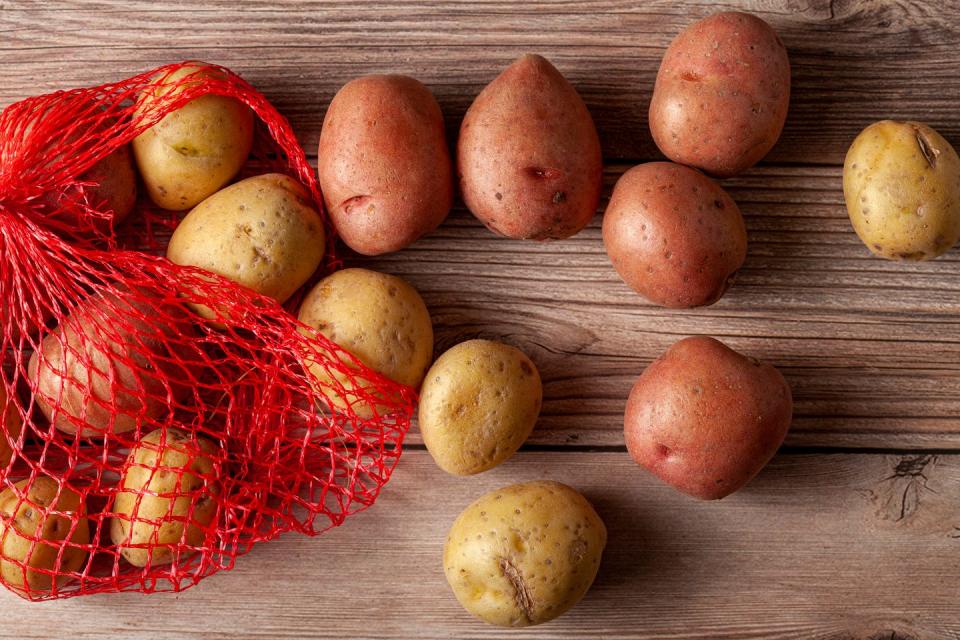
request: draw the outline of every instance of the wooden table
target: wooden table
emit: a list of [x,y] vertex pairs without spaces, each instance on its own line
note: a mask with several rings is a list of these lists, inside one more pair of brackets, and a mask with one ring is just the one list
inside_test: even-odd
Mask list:
[[[747,217],[750,253],[738,283],[720,303],[705,309],[673,313],[645,303],[618,280],[602,249],[599,217],[574,239],[547,244],[496,239],[459,205],[446,224],[408,250],[364,264],[406,277],[422,291],[434,317],[439,352],[464,339],[482,336],[517,344],[535,359],[545,378],[543,417],[528,445],[507,464],[474,478],[451,478],[436,468],[413,432],[395,477],[375,507],[316,540],[289,535],[242,558],[235,569],[180,595],[98,597],[36,605],[0,593],[0,638],[488,638],[497,637],[927,639],[960,639],[960,263],[956,250],[929,264],[895,264],[870,257],[849,226],[842,201],[840,165],[847,146],[862,126],[882,118],[924,120],[960,148],[960,1],[758,0],[717,4],[754,11],[777,27],[792,56],[794,96],[782,140],[762,165],[725,184]],[[659,60],[673,35],[718,3],[621,0],[361,2],[0,0],[0,105],[42,92],[109,81],[170,61],[197,58],[230,66],[260,88],[292,122],[307,151],[314,154],[325,107],[338,87],[357,74],[392,71],[416,76],[431,87],[444,109],[451,138],[475,93],[515,57],[529,50],[547,55],[579,89],[594,114],[607,158],[607,189],[628,165],[659,157],[647,130],[646,109]],[[622,444],[621,414],[629,387],[642,368],[680,336],[708,333],[781,367],[794,389],[797,413],[786,447],[748,489],[718,503],[697,503],[659,484],[630,461]],[[461,508],[490,488],[529,478],[558,478],[585,491],[609,526],[610,540],[597,583],[580,605],[561,619],[538,628],[509,632],[476,622],[457,605],[442,576],[441,549],[446,530]]]

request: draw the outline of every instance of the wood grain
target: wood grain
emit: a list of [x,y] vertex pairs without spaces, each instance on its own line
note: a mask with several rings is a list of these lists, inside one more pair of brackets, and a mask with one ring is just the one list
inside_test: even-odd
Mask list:
[[[316,540],[291,535],[259,547],[230,571],[180,595],[94,597],[32,606],[0,592],[0,638],[480,638],[692,638],[840,640],[960,640],[960,547],[960,422],[960,259],[956,250],[929,264],[901,265],[871,258],[850,229],[842,202],[839,167],[848,144],[862,127],[883,117],[924,120],[960,147],[956,43],[960,37],[960,1],[879,0],[691,1],[579,0],[381,1],[0,0],[0,107],[33,94],[117,79],[167,62],[195,57],[231,66],[263,91],[291,121],[308,153],[314,153],[325,106],[341,84],[358,75],[380,71],[413,74],[431,87],[445,111],[451,140],[475,93],[515,57],[530,50],[549,56],[578,87],[595,117],[607,159],[606,192],[631,163],[659,157],[647,130],[646,111],[659,60],[673,35],[695,19],[721,9],[746,9],[773,23],[789,48],[793,67],[793,98],[785,133],[764,164],[725,184],[745,214],[750,236],[749,257],[736,286],[713,308],[670,312],[645,303],[617,279],[602,248],[599,217],[577,238],[545,245],[496,239],[459,205],[445,225],[404,252],[372,260],[348,256],[346,261],[398,273],[420,288],[435,318],[438,352],[472,336],[502,339],[524,348],[538,362],[547,387],[543,416],[529,445],[505,465],[475,478],[449,478],[435,467],[414,433],[395,476],[374,508]],[[749,488],[719,503],[697,503],[661,485],[631,462],[622,447],[621,416],[627,392],[642,368],[679,337],[705,332],[781,367],[795,391],[796,419],[786,448]],[[609,525],[610,541],[597,583],[580,606],[552,624],[508,633],[476,622],[460,609],[444,581],[439,557],[447,528],[461,508],[486,490],[534,477],[560,479],[584,490]],[[854,447],[845,453],[826,454],[823,447]]]
[[886,118],[924,120],[956,144],[960,142],[956,102],[960,89],[955,63],[955,44],[960,36],[958,0],[927,2],[915,0],[809,0],[721,2],[607,0],[536,2],[497,0],[464,3],[453,0],[357,2],[282,2],[211,0],[196,2],[103,0],[89,2],[8,0],[0,14],[3,66],[0,72],[0,104],[31,93],[99,83],[170,61],[197,57],[233,67],[262,89],[293,122],[308,148],[315,148],[324,107],[338,87],[355,76],[372,72],[401,72],[419,77],[436,92],[453,128],[479,89],[516,56],[531,50],[550,57],[578,87],[595,116],[607,157],[639,159],[658,156],[647,129],[649,96],[661,56],[674,35],[693,20],[717,10],[739,8],[755,12],[775,26],[789,49],[793,70],[793,94],[790,116],[782,139],[768,161],[838,165],[854,135],[871,121]]
[[[424,452],[408,451],[377,506],[317,540],[292,535],[256,549],[231,572],[215,576],[182,595],[98,597],[38,605],[23,603],[3,592],[0,638],[48,640],[65,636],[79,640],[117,637],[202,639],[369,638],[584,638],[878,640],[957,640],[960,636],[956,607],[958,601],[960,469],[959,456],[821,455],[781,455],[747,490],[717,503],[696,502],[662,486],[631,463],[625,453],[521,453],[501,467],[475,478],[455,478],[442,473]],[[441,552],[447,529],[461,509],[484,492],[514,482],[537,478],[559,479],[578,488],[591,499],[608,526],[610,539],[595,586],[572,612],[542,627],[507,632],[475,621],[458,606],[443,577]]]
[[[951,42],[956,39],[958,2],[810,2],[724,4],[755,11],[779,28],[792,54],[795,88],[787,130],[768,163],[727,184],[749,220],[750,256],[737,286],[714,308],[678,313],[654,308],[630,292],[611,269],[599,239],[599,219],[575,239],[547,245],[496,239],[461,209],[439,230],[407,251],[366,264],[406,276],[423,291],[436,318],[439,350],[476,335],[510,340],[533,354],[547,379],[545,413],[533,442],[620,445],[620,414],[631,383],[642,367],[683,334],[710,333],[783,368],[794,388],[798,415],[789,442],[797,445],[917,448],[960,447],[960,400],[957,253],[924,265],[897,265],[870,258],[849,227],[842,202],[838,164],[850,139],[866,122],[886,116],[923,118],[960,143],[956,103],[960,88]],[[580,88],[594,113],[609,158],[655,158],[643,116],[660,56],[673,34],[692,19],[716,9],[711,3],[559,2],[383,2],[368,6],[345,2],[227,3],[118,2],[0,2],[0,104],[43,91],[101,82],[172,60],[194,57],[230,64],[263,90],[291,120],[308,151],[314,151],[326,102],[343,82],[362,73],[389,70],[414,74],[428,83],[444,105],[452,136],[469,101],[497,70],[521,51],[538,50],[552,57]],[[607,188],[627,165],[610,161]]]
[[[746,217],[750,241],[748,258],[735,286],[718,304],[704,309],[671,311],[646,303],[617,278],[602,247],[599,217],[573,240],[541,244],[496,238],[464,210],[455,212],[445,225],[404,252],[385,257],[349,261],[402,275],[422,291],[436,323],[438,353],[464,339],[479,337],[503,339],[525,349],[538,365],[545,381],[545,405],[532,442],[550,444],[622,445],[622,411],[632,383],[646,365],[680,337],[703,333],[715,335],[735,348],[777,364],[788,378],[795,394],[795,422],[788,442],[795,445],[918,448],[960,446],[960,296],[956,253],[926,264],[895,264],[872,258],[850,229],[839,190],[840,169],[813,167],[766,167],[725,183]],[[608,165],[609,185],[626,166]]]

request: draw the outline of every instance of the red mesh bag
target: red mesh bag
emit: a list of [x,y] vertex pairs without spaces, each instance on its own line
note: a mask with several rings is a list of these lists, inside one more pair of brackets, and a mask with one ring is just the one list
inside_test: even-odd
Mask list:
[[[0,437],[0,582],[23,597],[38,600],[106,592],[182,590],[233,563],[256,544],[288,531],[316,535],[373,503],[398,460],[412,413],[414,392],[375,373],[326,338],[303,325],[273,300],[196,268],[178,266],[161,257],[165,239],[179,216],[155,209],[142,196],[129,220],[115,225],[113,204],[96,187],[111,178],[98,163],[187,102],[206,94],[231,96],[251,107],[256,117],[255,143],[243,175],[282,171],[304,184],[322,216],[322,202],[314,175],[286,120],[250,85],[224,68],[202,79],[188,76],[145,108],[134,108],[139,95],[174,82],[167,76],[184,65],[170,65],[112,84],[36,97],[9,106],[0,118],[0,297],[4,302]],[[185,303],[213,307],[222,326],[201,319]],[[325,271],[337,267],[329,240]]]

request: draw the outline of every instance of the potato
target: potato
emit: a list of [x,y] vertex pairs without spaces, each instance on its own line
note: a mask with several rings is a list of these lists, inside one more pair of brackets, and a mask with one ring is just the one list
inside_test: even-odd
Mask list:
[[102,211],[113,211],[113,225],[119,224],[131,213],[136,203],[137,195],[137,177],[134,167],[129,143],[121,146],[96,163],[79,178],[80,181],[93,183],[93,186],[85,187],[88,202]]
[[14,455],[14,446],[22,433],[23,421],[17,403],[16,395],[9,397],[5,384],[0,383],[0,411],[2,411],[2,428],[0,428],[0,476],[6,470]]
[[[137,195],[137,178],[133,163],[129,145],[122,145],[99,161],[77,178],[78,182],[93,183],[87,186],[72,185],[64,189],[55,190],[44,194],[42,202],[50,211],[50,218],[81,232],[81,221],[78,216],[66,215],[61,208],[67,202],[85,202],[102,212],[113,212],[112,219],[114,226],[123,221],[132,211],[136,203]],[[94,227],[106,229],[105,225],[96,220],[91,220]]]
[[556,618],[574,606],[589,589],[597,573],[607,536],[605,525],[587,500],[573,488],[557,482],[538,481],[512,485],[486,494],[465,509],[451,526],[444,549],[444,563],[446,578],[459,602],[467,611],[488,623],[508,627],[519,627],[540,624]]
[[472,475],[493,468],[512,456],[529,436],[537,420],[542,402],[542,387],[539,374],[533,362],[519,349],[494,341],[477,339],[461,343],[448,350],[435,362],[426,375],[419,402],[419,426],[426,447],[440,468],[454,475]]
[[649,111],[649,124],[654,141],[662,152],[673,161],[698,168],[714,176],[723,177],[733,176],[752,166],[766,155],[778,140],[785,122],[790,98],[790,66],[786,49],[774,30],[760,18],[742,12],[726,12],[716,14],[692,24],[677,36],[667,50],[657,75]]
[[742,488],[767,464],[783,441],[792,420],[792,399],[790,389],[782,375],[772,366],[742,355],[713,338],[700,336],[687,338],[677,342],[643,372],[631,390],[625,412],[624,425],[627,448],[635,461],[678,490],[700,499],[720,499]]
[[169,563],[192,552],[207,541],[209,529],[218,511],[218,497],[221,491],[213,458],[218,450],[217,445],[203,437],[194,437],[182,430],[169,428],[154,431],[142,438],[130,454],[121,474],[120,484],[115,497],[110,524],[110,538],[126,561],[137,567],[155,566]]
[[97,294],[80,303],[56,329],[42,339],[39,352],[34,352],[28,364],[28,376],[37,407],[60,431],[85,437],[101,437],[108,433],[122,433],[134,430],[139,424],[163,419],[187,393],[186,381],[192,379],[182,365],[175,364],[179,344],[194,335],[186,310],[176,305],[164,305],[162,319],[150,305],[110,294]]
[[525,55],[513,63],[478,95],[463,119],[457,149],[459,180],[463,200],[471,211],[491,230],[506,237],[542,240],[567,238],[578,232],[591,220],[597,209],[602,185],[602,159],[599,139],[591,116],[580,96],[560,72],[541,56]]
[[[220,189],[236,175],[248,158],[252,146],[254,122],[252,110],[235,98],[209,94],[192,100],[169,114],[133,140],[132,146],[137,165],[150,198],[159,207],[170,210],[183,210],[191,208]],[[136,106],[136,117],[147,117],[186,86],[220,76],[220,72],[202,63],[188,64],[165,76],[158,76],[154,80],[160,84],[139,95]]]
[[[113,211],[113,225],[119,224],[132,212],[137,200],[137,177],[129,144],[123,144],[97,162],[76,178],[77,182],[91,183],[85,186],[70,185],[66,188],[55,189],[45,193],[41,200],[47,216],[64,224],[80,228],[80,220],[73,216],[67,216],[60,208],[64,202],[85,202],[103,212]],[[55,149],[76,144],[81,137],[90,137],[96,142],[108,135],[116,123],[115,119],[104,117],[86,128],[82,126],[70,132],[64,137],[59,137],[60,132],[54,132],[55,137],[48,146]],[[34,114],[24,129],[24,136],[30,136],[35,125],[50,113],[49,108]],[[103,108],[92,102],[82,105],[96,114]],[[63,160],[64,153],[60,152],[56,157]],[[99,226],[95,220],[94,226]]]
[[[23,480],[0,492],[0,574],[7,586],[32,596],[44,595],[61,586],[71,578],[69,574],[78,572],[84,564],[88,554],[84,546],[90,543],[89,523],[86,517],[86,508],[80,495],[75,491],[46,476]],[[58,574],[55,580],[53,575],[44,572],[54,572]]]
[[443,116],[435,98],[425,86],[413,78],[397,75],[372,75],[353,80],[339,91],[328,108],[320,136],[318,156],[318,175],[327,209],[339,235],[349,247],[361,254],[376,255],[400,250],[436,228],[447,217],[453,202],[453,168],[445,136]]
[[[322,219],[311,203],[308,191],[299,183],[286,175],[271,173],[248,178],[219,191],[195,207],[178,225],[168,244],[167,258],[177,264],[195,266],[227,278],[282,303],[307,281],[321,263],[325,250],[325,236]],[[208,320],[220,315],[204,305],[190,304],[192,308]]]
[[[299,320],[355,356],[366,366],[396,382],[414,388],[419,387],[431,362],[433,351],[433,331],[430,315],[419,293],[402,278],[359,268],[348,268],[334,273],[317,284],[305,298],[299,313]],[[373,407],[358,400],[358,394],[365,392],[348,374],[326,370],[320,363],[311,363],[308,368],[335,411],[351,405],[356,414],[364,418],[371,417]],[[343,385],[347,394],[340,392],[338,385]]]
[[871,124],[859,134],[847,152],[843,173],[844,194],[849,217],[858,236],[875,255],[892,260],[925,260],[935,258],[950,249],[960,238],[960,159],[952,146],[932,128],[916,122],[896,122],[887,120]]
[[719,185],[698,171],[684,166],[666,162],[655,162],[633,167],[618,180],[603,218],[603,239],[608,254],[617,272],[629,286],[655,304],[672,308],[686,308],[713,304],[728,290],[746,257],[747,237],[744,221],[736,204]]

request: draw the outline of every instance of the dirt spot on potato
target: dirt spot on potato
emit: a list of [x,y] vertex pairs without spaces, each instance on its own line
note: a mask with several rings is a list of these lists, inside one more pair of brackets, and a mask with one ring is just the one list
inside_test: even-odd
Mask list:
[[528,175],[534,178],[543,179],[559,179],[564,174],[560,170],[555,168],[533,167],[527,167],[525,170]]
[[499,565],[500,570],[514,588],[514,598],[517,606],[529,620],[533,620],[533,608],[532,599],[523,576],[519,569],[507,558],[500,558]]

